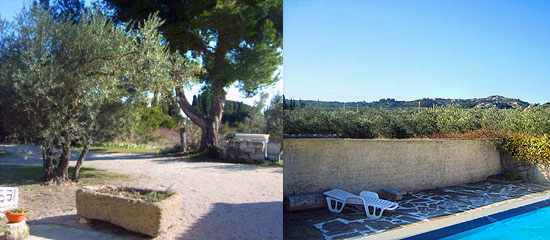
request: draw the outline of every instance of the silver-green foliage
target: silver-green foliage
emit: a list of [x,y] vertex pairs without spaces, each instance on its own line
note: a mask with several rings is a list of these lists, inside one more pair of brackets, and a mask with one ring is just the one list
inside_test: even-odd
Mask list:
[[540,135],[550,133],[550,108],[544,107],[533,107],[510,109],[480,109],[476,108],[466,109],[454,106],[444,107],[413,109],[386,109],[370,108],[364,109],[359,112],[353,111],[336,110],[332,111],[315,108],[300,108],[296,110],[284,110],[284,134],[321,134],[325,135],[336,134],[343,137],[356,138],[412,138],[431,137],[438,134],[457,134],[473,131],[481,128],[533,134]]
[[[144,99],[147,90],[157,90],[169,88],[171,79],[170,73],[172,56],[169,52],[163,39],[156,29],[163,23],[159,18],[152,16],[136,31],[128,31],[127,25],[116,25],[98,11],[90,10],[84,13],[78,22],[55,20],[49,12],[34,6],[29,9],[25,9],[17,19],[14,30],[16,34],[12,42],[19,47],[16,61],[21,64],[11,69],[13,84],[26,112],[31,119],[40,140],[52,140],[73,141],[90,132],[98,132],[98,118],[108,121],[110,116],[99,116],[106,113],[105,105],[120,102],[124,99],[135,101]],[[106,128],[110,124],[103,124],[100,128]]]
[[[105,140],[114,135],[116,131],[131,122],[132,117],[127,114],[133,104],[145,102],[148,91],[168,91],[174,85],[184,86],[195,67],[177,54],[173,54],[168,50],[166,41],[157,30],[164,22],[153,14],[136,29],[126,24],[119,25],[114,23],[98,10],[87,10],[76,20],[62,20],[52,17],[52,13],[34,5],[30,8],[23,9],[12,29],[1,32],[2,51],[0,56],[1,82],[15,97],[16,101],[5,101],[11,105],[17,106],[13,112],[24,120],[21,128],[26,133],[18,137],[40,144],[44,154],[45,180],[51,179],[55,170],[56,181],[62,181],[66,179],[71,144],[78,141],[87,146],[95,142]],[[62,147],[62,153],[57,162],[53,148]],[[79,163],[85,155],[87,151],[83,151]]]

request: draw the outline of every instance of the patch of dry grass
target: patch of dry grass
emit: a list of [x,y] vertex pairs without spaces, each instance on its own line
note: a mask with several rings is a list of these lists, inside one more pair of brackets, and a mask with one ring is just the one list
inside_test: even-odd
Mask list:
[[[19,188],[19,207],[28,209],[32,212],[26,217],[30,221],[39,219],[48,223],[66,224],[66,220],[58,216],[76,214],[76,207],[75,196],[76,190],[86,185],[95,185],[99,184],[110,185],[117,185],[130,180],[128,176],[121,174],[98,170],[90,168],[82,168],[80,174],[79,183],[69,182],[59,185],[43,185],[40,179],[43,172],[42,166],[29,166],[10,164],[2,164],[0,168],[0,186],[13,186]],[[68,170],[72,173],[73,167]]]

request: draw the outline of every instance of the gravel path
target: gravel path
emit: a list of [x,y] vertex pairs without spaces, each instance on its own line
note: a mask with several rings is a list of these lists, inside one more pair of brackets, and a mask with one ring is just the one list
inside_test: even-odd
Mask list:
[[[159,239],[282,239],[283,233],[283,172],[282,168],[193,161],[192,159],[163,158],[150,156],[122,153],[111,153],[91,152],[82,166],[132,175],[137,181],[125,184],[130,186],[163,189],[170,187],[183,195],[182,216],[177,226],[166,234],[160,236]],[[38,148],[25,146],[0,145],[0,149],[17,154],[4,157],[0,159],[0,163],[35,164],[41,164],[42,160]],[[75,152],[71,166],[79,155]]]

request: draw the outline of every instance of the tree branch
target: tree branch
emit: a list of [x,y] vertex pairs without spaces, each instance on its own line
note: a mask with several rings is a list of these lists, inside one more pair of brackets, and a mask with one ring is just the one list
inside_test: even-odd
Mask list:
[[181,87],[176,87],[175,90],[176,90],[176,94],[177,102],[179,103],[180,107],[187,116],[198,126],[202,128],[206,128],[207,126],[207,122],[206,118],[191,105],[186,98],[184,93],[181,89]]

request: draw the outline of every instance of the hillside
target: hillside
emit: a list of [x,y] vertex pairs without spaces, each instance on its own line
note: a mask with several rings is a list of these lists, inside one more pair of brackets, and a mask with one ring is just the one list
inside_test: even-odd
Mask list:
[[501,109],[524,107],[531,105],[531,104],[516,98],[510,98],[496,95],[483,98],[461,99],[427,98],[410,101],[401,101],[389,98],[371,102],[349,102],[327,101],[304,100],[284,99],[288,109],[290,106],[317,107],[328,109],[344,108],[344,107],[352,109],[359,107],[359,108],[370,107],[381,108],[379,107],[388,108],[412,108],[425,107],[442,106],[457,105],[464,108],[490,108],[495,107]]

